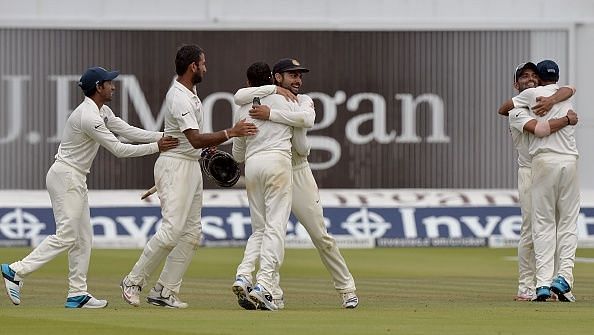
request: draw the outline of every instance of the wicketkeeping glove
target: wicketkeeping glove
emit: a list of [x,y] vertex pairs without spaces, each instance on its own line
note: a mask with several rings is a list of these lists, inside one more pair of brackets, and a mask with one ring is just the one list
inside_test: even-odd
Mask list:
[[201,168],[204,174],[211,179],[218,185],[221,187],[231,187],[236,184],[240,176],[240,171],[238,163],[233,158],[230,154],[224,151],[216,149],[204,149],[201,154],[202,158],[200,161]]

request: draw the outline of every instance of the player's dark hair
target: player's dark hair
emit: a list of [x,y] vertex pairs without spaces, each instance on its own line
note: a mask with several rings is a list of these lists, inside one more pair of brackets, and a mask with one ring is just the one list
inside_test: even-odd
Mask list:
[[201,56],[205,52],[197,45],[184,45],[179,48],[177,52],[175,61],[176,69],[176,73],[180,76],[184,74],[189,66],[194,62],[198,62]]
[[271,70],[268,64],[263,62],[255,62],[247,69],[246,73],[248,81],[252,87],[262,86],[265,85],[269,85],[273,83]]
[[95,94],[97,90],[97,86],[101,85],[101,86],[105,83],[103,82],[105,81],[101,82],[89,89],[85,91],[84,89],[83,92],[86,97],[91,97]]

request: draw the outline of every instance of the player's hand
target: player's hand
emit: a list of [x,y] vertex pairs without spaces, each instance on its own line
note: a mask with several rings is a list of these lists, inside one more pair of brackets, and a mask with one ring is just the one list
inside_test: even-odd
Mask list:
[[578,122],[578,115],[574,111],[570,109],[567,114],[567,116],[569,119],[569,125],[576,125]]
[[536,98],[536,100],[537,104],[532,108],[532,110],[535,114],[539,116],[543,116],[547,114],[552,108],[555,103],[554,99],[550,97],[546,97],[540,96]]
[[178,146],[179,144],[179,140],[170,136],[165,136],[163,137],[157,141],[159,147],[159,151],[162,152],[172,149]]
[[287,101],[292,102],[298,102],[298,100],[295,94],[294,94],[289,90],[285,88],[278,86],[276,88],[276,93],[283,96]]
[[228,132],[229,136],[232,137],[238,137],[254,135],[258,132],[258,129],[254,123],[248,122],[244,119],[236,123],[233,128],[231,128]]
[[265,105],[254,105],[250,111],[249,112],[249,116],[255,119],[264,120],[268,120],[270,116],[270,110],[269,106]]
[[217,146],[212,146],[204,148],[203,147],[202,151],[207,153],[211,152],[215,152],[217,150]]

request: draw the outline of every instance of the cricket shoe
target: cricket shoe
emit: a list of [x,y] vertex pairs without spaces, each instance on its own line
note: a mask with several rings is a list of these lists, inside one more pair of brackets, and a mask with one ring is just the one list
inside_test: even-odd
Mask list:
[[266,310],[274,311],[278,310],[278,306],[274,303],[272,295],[261,285],[257,284],[252,290],[249,294],[249,297],[258,305],[259,309]]
[[532,301],[536,299],[535,295],[533,294],[521,293],[523,294],[518,294],[514,299],[514,301]]
[[352,309],[357,307],[359,303],[359,300],[355,292],[350,292],[348,293],[342,293],[342,299],[343,301],[342,306],[343,308]]
[[557,276],[553,281],[551,285],[551,289],[558,297],[559,301],[564,302],[575,302],[576,300],[575,296],[572,294],[570,285],[567,282],[563,276]]
[[122,298],[128,303],[136,307],[140,306],[140,296],[141,286],[132,284],[129,280],[127,275],[121,280],[120,286],[122,293]]
[[87,308],[94,309],[105,308],[108,304],[107,300],[97,299],[89,294],[80,295],[71,297],[68,297],[65,304],[65,308]]
[[239,306],[247,310],[256,310],[256,304],[250,300],[249,295],[252,289],[252,285],[243,275],[238,275],[235,281],[232,286],[233,293],[237,296]]
[[273,298],[273,303],[276,304],[277,308],[280,310],[284,309],[285,308],[285,304],[284,297],[283,297],[276,299],[277,298]]
[[[273,298],[273,303],[277,306],[278,310],[281,310],[285,308],[285,304],[284,297],[280,297],[282,298]],[[257,308],[261,310],[267,310],[263,304],[258,304]]]
[[538,287],[536,290],[536,298],[534,301],[542,302],[547,301],[550,297],[551,299],[551,292],[550,288],[546,286],[541,286],[543,287]]
[[167,297],[162,297],[162,290],[158,291],[153,287],[149,292],[146,300],[150,304],[157,306],[169,308],[186,309],[189,305],[182,301],[174,294],[172,294]]
[[16,273],[12,270],[8,264],[1,264],[1,270],[3,279],[5,284],[6,292],[11,301],[15,305],[19,305],[21,301],[20,298],[20,293],[22,286],[22,282]]
[[536,299],[536,297],[535,293],[533,289],[526,289],[522,290],[519,290],[518,293],[514,299],[514,301],[532,301]]

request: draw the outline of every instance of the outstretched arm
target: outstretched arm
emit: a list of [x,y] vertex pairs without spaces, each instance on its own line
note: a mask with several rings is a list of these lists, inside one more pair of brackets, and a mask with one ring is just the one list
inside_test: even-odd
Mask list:
[[145,143],[149,143],[157,141],[163,136],[163,132],[158,132],[150,131],[132,126],[127,123],[120,118],[115,116],[112,118],[108,118],[106,125],[108,129],[114,133],[119,135],[133,142]]

